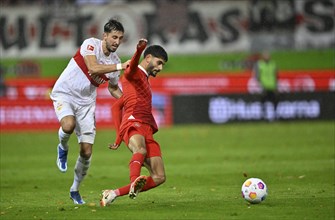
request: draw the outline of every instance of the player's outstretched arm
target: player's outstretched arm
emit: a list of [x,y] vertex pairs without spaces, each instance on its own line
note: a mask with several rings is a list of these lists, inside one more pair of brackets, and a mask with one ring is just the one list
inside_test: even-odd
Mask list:
[[96,75],[100,75],[112,72],[119,71],[126,69],[130,62],[130,60],[125,61],[127,62],[116,64],[99,64],[97,60],[95,55],[88,55],[83,58],[88,69],[89,74],[93,76]]
[[122,95],[120,98],[116,100],[116,101],[112,106],[112,116],[114,123],[115,128],[117,132],[117,136],[119,133],[119,129],[121,124],[122,118],[122,112],[124,104]]
[[116,139],[113,144],[109,144],[109,148],[115,150],[119,147],[122,141],[122,139],[119,132],[122,119],[122,112],[124,104],[122,95],[112,106],[112,117],[114,121],[114,125],[116,130]]
[[125,72],[126,78],[127,76],[128,75],[134,73],[134,71],[137,67],[138,66],[140,57],[144,49],[146,48],[147,44],[147,40],[143,38],[141,39],[140,39],[137,45],[137,49],[132,58],[130,62],[129,69],[129,71],[127,72]]

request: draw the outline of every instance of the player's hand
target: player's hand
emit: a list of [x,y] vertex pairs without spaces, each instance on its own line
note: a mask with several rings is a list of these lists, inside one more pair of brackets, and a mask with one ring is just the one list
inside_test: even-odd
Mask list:
[[121,144],[114,143],[113,144],[109,144],[109,149],[116,150],[117,150],[120,145]]
[[147,39],[141,38],[143,39],[140,39],[137,45],[137,48],[140,48],[148,46],[147,45]]
[[113,144],[109,144],[109,148],[113,150],[117,150],[120,145],[121,145],[122,139],[120,135],[118,134],[117,133],[117,137]]
[[127,60],[126,62],[122,63],[122,69],[125,70],[128,66],[129,68],[130,62],[131,60]]

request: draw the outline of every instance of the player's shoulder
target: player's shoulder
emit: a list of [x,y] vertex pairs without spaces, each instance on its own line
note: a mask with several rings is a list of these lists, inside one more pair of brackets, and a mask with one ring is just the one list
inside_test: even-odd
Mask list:
[[89,38],[85,40],[84,40],[80,48],[81,53],[83,56],[97,54],[100,49],[101,41],[100,39],[95,38],[91,37],[93,38]]
[[88,38],[84,40],[82,44],[85,45],[85,44],[98,45],[100,44],[101,40],[93,37],[89,38]]

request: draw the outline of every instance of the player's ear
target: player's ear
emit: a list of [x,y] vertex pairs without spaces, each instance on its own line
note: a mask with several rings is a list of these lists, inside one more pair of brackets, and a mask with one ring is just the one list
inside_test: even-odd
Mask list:
[[151,59],[152,61],[153,56],[151,54],[147,54],[145,57],[146,62],[149,63],[150,63]]

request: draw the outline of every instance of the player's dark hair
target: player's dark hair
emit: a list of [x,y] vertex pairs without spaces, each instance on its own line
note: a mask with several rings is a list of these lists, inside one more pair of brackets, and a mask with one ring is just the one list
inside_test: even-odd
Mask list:
[[148,47],[144,52],[144,57],[145,57],[149,54],[150,54],[155,57],[160,58],[164,60],[166,62],[168,61],[168,57],[167,53],[164,49],[164,48],[158,45],[152,45]]
[[118,21],[115,19],[110,19],[104,26],[104,31],[105,33],[109,33],[113,31],[117,31],[124,32],[124,28],[122,24]]

